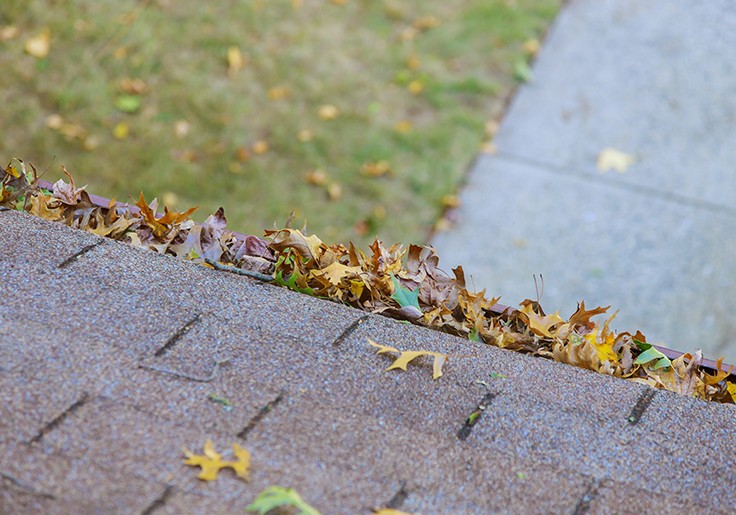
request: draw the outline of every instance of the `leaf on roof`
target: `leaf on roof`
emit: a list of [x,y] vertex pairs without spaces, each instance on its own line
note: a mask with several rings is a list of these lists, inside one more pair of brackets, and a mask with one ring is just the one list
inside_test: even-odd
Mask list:
[[295,489],[278,486],[270,486],[259,493],[250,505],[246,506],[247,511],[260,513],[258,515],[263,515],[276,508],[289,507],[294,507],[299,515],[320,515],[320,512],[306,502]]
[[245,480],[249,480],[250,454],[247,450],[241,447],[237,443],[232,445],[233,453],[237,459],[233,461],[223,461],[221,455],[215,451],[212,440],[207,440],[204,445],[203,455],[198,455],[191,452],[185,448],[182,449],[187,458],[184,462],[185,465],[197,467],[201,467],[201,471],[197,478],[207,481],[213,481],[217,479],[218,472],[224,468],[230,468],[235,472],[237,476]]
[[386,370],[400,369],[406,371],[408,364],[415,359],[421,356],[429,356],[433,358],[433,379],[437,379],[443,375],[442,368],[449,356],[442,353],[424,350],[414,351],[401,351],[396,348],[379,344],[368,338],[368,343],[372,346],[378,348],[377,354],[394,353],[399,355],[394,361]]
[[566,322],[560,317],[558,311],[551,315],[540,315],[535,312],[533,308],[533,302],[529,301],[525,301],[522,305],[520,312],[527,316],[529,329],[536,335],[550,337],[554,337],[554,327]]

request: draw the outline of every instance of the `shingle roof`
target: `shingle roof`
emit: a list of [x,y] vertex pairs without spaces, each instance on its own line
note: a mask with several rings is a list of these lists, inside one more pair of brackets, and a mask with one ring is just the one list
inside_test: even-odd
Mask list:
[[[732,405],[704,402],[538,358],[529,357],[363,312],[242,277],[145,251],[13,211],[0,212],[0,274],[3,309],[0,313],[0,507],[10,513],[56,512],[222,513],[243,510],[262,489],[273,484],[292,487],[323,513],[370,513],[371,508],[389,506],[417,513],[707,511],[730,513],[736,505],[736,470],[731,463],[736,447],[736,408]],[[198,452],[209,438],[222,453],[238,442],[252,453],[251,481],[247,483],[224,470],[216,482],[199,482],[196,470],[183,465],[182,446]],[[366,344],[367,338],[404,349],[424,349],[452,354],[441,379],[431,380],[430,364],[385,372],[390,361]],[[480,404],[485,406],[476,425],[466,428],[466,419]],[[211,393],[231,400],[232,411],[208,399]]]

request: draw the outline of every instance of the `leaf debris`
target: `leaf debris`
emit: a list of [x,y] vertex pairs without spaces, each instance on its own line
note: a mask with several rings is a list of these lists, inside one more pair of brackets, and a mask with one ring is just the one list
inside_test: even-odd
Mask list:
[[[615,312],[599,324],[592,318],[607,314],[609,307],[586,308],[582,300],[573,316],[566,320],[557,313],[547,315],[538,301],[524,300],[518,310],[497,307],[498,298],[488,298],[485,291],[474,292],[467,289],[463,268],[459,266],[447,274],[439,268],[439,258],[432,247],[415,245],[387,247],[377,238],[366,253],[352,244],[326,244],[315,235],[289,227],[264,232],[264,238],[240,235],[227,230],[224,209],[220,209],[201,224],[195,224],[189,217],[195,208],[178,213],[164,206],[164,214],[159,213],[156,199],[148,203],[141,192],[135,206],[110,201],[108,206],[97,206],[83,187],[77,188],[70,173],[62,166],[68,181],[59,180],[48,189],[40,187],[35,168],[16,158],[4,168],[0,167],[0,207],[14,209],[164,254],[169,254],[205,265],[252,272],[297,291],[350,305],[370,313],[378,313],[499,347],[547,358],[701,399],[736,404],[736,383],[730,380],[732,370],[722,370],[722,359],[717,362],[718,373],[707,373],[700,350],[670,360],[648,342],[641,332],[615,332],[609,328]],[[434,378],[440,377],[447,356],[427,351],[404,351],[374,344],[385,351],[399,355],[389,369],[405,369],[410,362],[420,356],[434,357]]]

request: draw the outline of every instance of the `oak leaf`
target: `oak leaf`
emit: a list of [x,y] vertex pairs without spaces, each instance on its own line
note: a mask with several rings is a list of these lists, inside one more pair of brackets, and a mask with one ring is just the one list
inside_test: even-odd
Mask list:
[[368,339],[369,344],[379,349],[376,354],[391,353],[396,353],[400,354],[386,370],[400,369],[406,371],[409,363],[420,356],[429,356],[433,357],[433,379],[437,379],[443,375],[442,370],[443,365],[448,360],[448,355],[442,353],[422,350],[416,351],[401,351],[393,347],[382,345]]
[[306,236],[298,229],[285,228],[277,231],[265,231],[265,236],[271,238],[269,246],[273,251],[282,252],[290,248],[294,249],[299,255],[310,260],[317,261],[321,253],[320,250],[323,244],[321,240],[316,235]]
[[217,475],[220,470],[224,468],[230,468],[235,472],[237,476],[245,480],[249,480],[250,452],[236,444],[232,445],[233,453],[238,460],[232,461],[222,461],[222,456],[215,451],[212,440],[207,440],[204,445],[203,451],[204,455],[198,455],[191,452],[185,448],[182,449],[187,458],[184,462],[185,465],[201,467],[201,471],[197,478],[207,481],[212,481],[217,479]]

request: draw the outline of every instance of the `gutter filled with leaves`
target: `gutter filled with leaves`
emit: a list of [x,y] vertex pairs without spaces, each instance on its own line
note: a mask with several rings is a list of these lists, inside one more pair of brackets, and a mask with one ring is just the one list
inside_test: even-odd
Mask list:
[[546,358],[698,398],[725,403],[736,403],[736,376],[732,375],[733,367],[724,367],[722,357],[716,361],[705,360],[701,351],[682,353],[652,345],[641,332],[615,332],[608,327],[617,314],[610,315],[601,325],[593,317],[606,314],[609,308],[598,307],[588,310],[583,301],[567,321],[556,313],[546,314],[538,302],[526,299],[517,310],[498,304],[498,298],[487,298],[484,291],[472,292],[467,289],[462,266],[452,269],[452,277],[439,269],[439,258],[432,247],[412,245],[407,249],[398,244],[387,248],[377,238],[366,253],[350,244],[325,244],[316,236],[290,227],[288,220],[283,229],[265,231],[264,238],[232,232],[226,229],[226,219],[222,207],[199,225],[189,218],[196,207],[180,213],[164,208],[164,214],[157,213],[157,202],[146,203],[142,193],[134,206],[88,194],[83,187],[77,188],[71,175],[62,167],[70,183],[60,180],[53,184],[38,180],[34,167],[19,161],[1,169],[0,206],[25,212],[99,235],[222,270],[227,270],[284,286],[299,292],[347,304],[371,313],[378,313],[500,347]]

